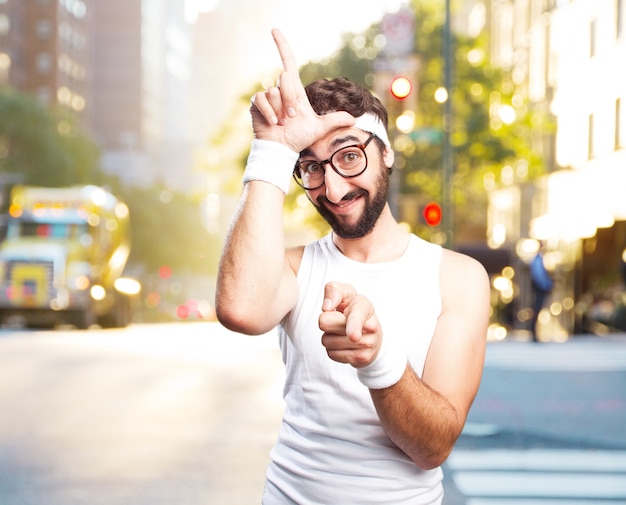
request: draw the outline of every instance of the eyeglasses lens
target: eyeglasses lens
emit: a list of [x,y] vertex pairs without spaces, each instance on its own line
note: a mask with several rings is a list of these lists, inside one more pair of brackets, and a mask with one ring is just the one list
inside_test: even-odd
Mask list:
[[367,168],[367,158],[363,146],[347,146],[333,153],[329,160],[325,162],[321,162],[313,160],[304,160],[297,163],[294,173],[294,177],[299,185],[305,189],[315,189],[321,186],[324,182],[325,169],[324,167],[325,163],[330,163],[331,167],[340,175],[347,178],[358,176]]

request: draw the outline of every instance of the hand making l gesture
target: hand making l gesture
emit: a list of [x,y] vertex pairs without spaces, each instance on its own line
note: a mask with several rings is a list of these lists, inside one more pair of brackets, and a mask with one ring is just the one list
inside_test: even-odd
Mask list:
[[297,64],[288,42],[282,33],[277,29],[273,29],[272,34],[276,45],[280,54],[284,70],[280,75],[277,85],[255,94],[250,109],[254,134],[257,139],[274,141],[284,144],[295,152],[300,152],[313,144],[333,129],[352,126],[356,120],[346,112],[335,112],[321,116],[317,115],[311,106],[300,78]]

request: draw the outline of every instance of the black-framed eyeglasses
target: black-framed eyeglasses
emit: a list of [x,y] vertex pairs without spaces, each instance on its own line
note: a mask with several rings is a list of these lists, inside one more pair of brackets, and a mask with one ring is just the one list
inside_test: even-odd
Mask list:
[[305,190],[312,190],[317,189],[323,185],[325,181],[325,165],[329,164],[336,173],[345,178],[351,178],[359,176],[367,169],[368,163],[367,156],[365,152],[366,147],[376,135],[373,132],[363,144],[346,146],[341,148],[333,153],[329,159],[323,161],[311,160],[299,160],[296,164],[293,173],[294,180]]

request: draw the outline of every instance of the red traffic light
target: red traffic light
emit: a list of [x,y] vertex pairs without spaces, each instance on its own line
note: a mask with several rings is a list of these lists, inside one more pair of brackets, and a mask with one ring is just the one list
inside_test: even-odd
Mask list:
[[159,277],[163,279],[169,279],[172,275],[172,269],[169,265],[164,265],[159,268],[158,274],[159,272]]
[[412,85],[411,81],[407,78],[402,76],[398,76],[393,79],[391,83],[390,90],[392,95],[396,98],[401,100],[407,98],[410,94],[412,90]]
[[427,225],[431,226],[435,226],[439,225],[442,219],[442,210],[439,204],[434,202],[430,202],[424,207],[423,212],[423,216]]

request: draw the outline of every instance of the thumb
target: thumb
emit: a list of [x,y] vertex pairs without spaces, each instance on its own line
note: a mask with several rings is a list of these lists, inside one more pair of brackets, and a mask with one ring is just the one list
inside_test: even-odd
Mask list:
[[336,310],[342,312],[354,297],[356,293],[355,289],[349,285],[331,281],[325,285],[324,294],[324,298],[322,307],[322,311],[327,312]]

